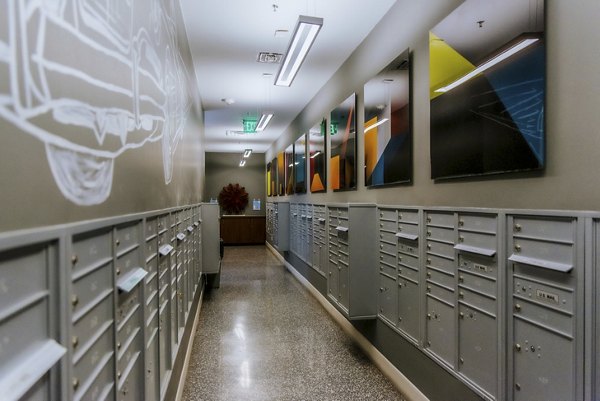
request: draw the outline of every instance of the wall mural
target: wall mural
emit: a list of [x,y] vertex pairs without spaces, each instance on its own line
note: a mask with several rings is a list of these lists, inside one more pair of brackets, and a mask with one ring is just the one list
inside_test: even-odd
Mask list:
[[327,187],[326,183],[326,120],[325,118],[321,122],[313,126],[309,131],[309,140],[308,142],[310,158],[310,190],[312,193],[325,192]]
[[430,31],[431,158],[432,178],[436,179],[537,169],[545,166],[545,132],[544,123],[545,101],[545,65],[544,0],[467,0]]
[[[171,183],[173,171],[173,157],[183,133],[186,117],[191,105],[189,94],[186,90],[187,73],[179,52],[174,17],[175,0],[164,1],[158,0],[79,0],[29,1],[7,0],[0,10],[0,73],[0,116],[23,132],[43,142],[49,166],[55,181],[64,197],[78,205],[95,205],[104,202],[111,192],[115,160],[126,151],[142,147],[151,142],[161,141],[165,184]],[[111,68],[97,68],[108,64]]]
[[331,184],[334,191],[349,190],[356,189],[357,181],[356,177],[357,175],[356,157],[357,153],[356,130],[356,94],[354,93],[331,112],[330,117],[331,150],[330,167]]
[[378,74],[366,83],[364,89],[364,110],[365,114],[364,133],[365,185],[371,187],[410,182],[412,178],[412,134],[410,120],[411,99],[409,50],[407,49]]

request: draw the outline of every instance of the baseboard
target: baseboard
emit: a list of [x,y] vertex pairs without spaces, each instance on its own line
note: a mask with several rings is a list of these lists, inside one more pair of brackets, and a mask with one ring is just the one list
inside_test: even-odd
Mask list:
[[180,375],[178,379],[177,387],[177,391],[175,397],[175,401],[180,401],[182,400],[184,388],[189,368],[189,364],[194,343],[195,337],[196,332],[198,324],[203,301],[203,296],[206,286],[203,285],[199,290],[199,297],[189,340],[187,347],[183,364]]
[[271,251],[284,263],[286,267],[295,277],[318,301],[342,329],[349,336],[356,342],[365,353],[380,370],[404,396],[407,401],[429,401],[429,399],[405,376],[372,344],[320,293],[317,289],[290,264],[272,247],[268,245]]
[[266,242],[265,243],[265,244],[267,247],[281,263],[286,263],[285,259],[284,258],[270,243]]

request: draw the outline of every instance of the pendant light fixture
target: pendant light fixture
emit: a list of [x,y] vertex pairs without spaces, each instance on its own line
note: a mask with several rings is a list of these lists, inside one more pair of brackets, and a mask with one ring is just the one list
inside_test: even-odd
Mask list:
[[297,73],[321,28],[323,24],[323,18],[304,16],[300,15],[297,24],[275,81],[275,85],[280,86],[285,86],[289,87],[292,83]]

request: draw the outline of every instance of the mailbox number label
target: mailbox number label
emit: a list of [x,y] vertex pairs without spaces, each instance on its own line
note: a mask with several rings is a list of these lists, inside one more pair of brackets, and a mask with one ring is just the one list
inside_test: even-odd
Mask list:
[[536,297],[541,300],[552,303],[557,304],[559,304],[559,295],[548,292],[541,290],[536,290]]

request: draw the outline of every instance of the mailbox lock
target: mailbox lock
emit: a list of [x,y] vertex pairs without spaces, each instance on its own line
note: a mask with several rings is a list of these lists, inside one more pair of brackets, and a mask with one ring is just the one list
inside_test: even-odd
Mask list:
[[428,313],[427,315],[427,319],[431,320],[431,314]]
[[461,357],[459,360],[460,363],[463,364],[464,364],[464,359]]
[[464,313],[462,312],[460,312],[459,315],[460,318],[463,319],[464,319]]
[[117,342],[117,349],[120,349],[121,347],[121,343],[119,342]]
[[399,288],[402,288],[402,283],[400,283],[398,284]]
[[120,241],[118,238],[115,242],[116,246],[119,246],[120,245]]
[[464,237],[463,236],[459,236],[459,239],[458,239],[460,243],[464,242]]
[[427,291],[428,293],[431,292],[431,286],[427,286]]
[[73,336],[72,339],[72,344],[74,348],[78,346],[79,341],[77,336]]
[[117,378],[121,378],[121,372],[117,372]]
[[79,302],[78,296],[77,295],[73,295],[71,299],[71,305],[75,307]]
[[460,227],[464,226],[464,220],[459,220],[458,224]]
[[79,379],[77,378],[73,378],[72,383],[73,389],[77,389],[78,388],[80,383],[79,384]]
[[400,212],[399,217],[400,220],[401,218],[402,220],[403,216]]
[[431,250],[431,246],[429,243],[427,246],[428,251],[429,250]]
[[71,261],[74,266],[78,261],[78,256],[76,255],[72,255]]
[[458,277],[459,282],[464,282],[464,277],[463,276],[459,276],[459,279]]
[[514,231],[516,232],[520,232],[522,228],[523,227],[519,224],[515,224],[514,227]]
[[429,237],[433,234],[429,231],[427,233],[428,238]]
[[464,298],[464,292],[459,292],[459,298],[462,298],[460,299]]
[[518,383],[516,383],[515,386],[516,390],[520,390],[519,391],[521,390],[521,385]]
[[432,273],[428,272],[426,274],[428,278],[431,278],[431,274]]
[[515,252],[517,252],[517,253],[521,251],[521,246],[517,244],[514,247]]
[[431,223],[431,221],[432,221],[430,217],[427,217],[427,223]]
[[515,304],[514,308],[516,312],[517,311],[521,311],[521,305],[519,304]]
[[116,275],[120,275],[121,271],[118,267],[116,270]]
[[384,290],[383,286],[382,288],[381,286],[379,290],[381,291],[379,292],[381,292],[385,291]]
[[521,351],[521,345],[517,343],[516,345],[515,343],[515,349],[518,353],[519,352]]

